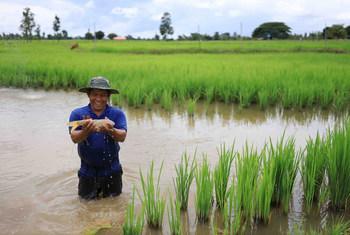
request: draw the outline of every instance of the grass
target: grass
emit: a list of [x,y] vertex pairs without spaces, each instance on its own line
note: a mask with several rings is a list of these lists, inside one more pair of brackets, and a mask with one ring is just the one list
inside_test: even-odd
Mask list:
[[235,155],[233,146],[227,150],[225,145],[221,145],[219,150],[218,151],[219,160],[217,165],[215,166],[214,173],[215,196],[216,200],[217,207],[220,209],[224,209],[225,203],[227,199],[228,190],[228,185],[229,181],[231,166]]
[[[90,76],[103,75],[110,79],[112,85],[120,90],[120,99],[135,107],[145,105],[149,108],[156,103],[160,103],[164,109],[171,110],[175,101],[183,103],[187,100],[192,101],[198,99],[210,103],[214,101],[239,104],[243,108],[257,104],[263,109],[269,106],[280,105],[286,108],[305,108],[317,106],[324,108],[333,108],[337,110],[347,109],[349,104],[350,77],[350,53],[340,54],[318,52],[322,45],[317,42],[305,42],[281,41],[266,42],[250,41],[243,44],[245,52],[237,50],[242,44],[233,42],[203,42],[203,50],[211,53],[197,53],[193,48],[195,44],[191,42],[126,42],[121,43],[106,41],[98,42],[94,51],[92,42],[80,41],[80,49],[76,51],[69,51],[70,41],[62,41],[58,43],[44,40],[30,43],[24,43],[20,41],[12,41],[8,43],[0,42],[0,86],[26,87],[50,89],[74,89],[85,86]],[[336,49],[350,51],[346,41],[331,41],[330,47]],[[305,48],[306,52],[301,51],[294,48]],[[224,51],[232,51],[235,53],[221,53]],[[158,49],[161,53],[152,53]]]
[[174,181],[173,181],[176,194],[176,199],[180,204],[181,211],[182,210],[186,210],[188,206],[188,202],[189,192],[192,181],[193,181],[196,169],[195,159],[196,153],[195,153],[193,158],[191,164],[189,164],[189,157],[186,152],[182,155],[182,156],[180,164],[177,166],[175,166],[176,173],[176,177]]
[[125,221],[123,225],[123,234],[126,235],[141,235],[142,233],[144,222],[144,213],[143,208],[141,212],[138,216],[136,216],[135,211],[135,187],[133,190],[132,200],[128,205],[126,214]]
[[282,205],[283,211],[284,213],[288,213],[289,209],[289,203],[291,198],[299,163],[301,154],[295,151],[295,138],[288,138],[285,142],[283,134],[281,139],[277,141],[276,146],[273,145],[271,139],[268,151],[269,156],[272,157],[275,162],[275,166],[274,173],[276,177],[273,196],[272,203],[277,206]]
[[165,206],[165,199],[161,197],[160,192],[159,182],[163,165],[163,161],[162,163],[157,180],[157,184],[155,186],[153,173],[154,169],[154,164],[152,160],[147,177],[147,179],[145,179],[140,169],[140,174],[142,189],[142,196],[138,191],[139,199],[141,200],[143,207],[145,211],[146,220],[149,226],[155,228],[160,228],[162,225],[163,218]]
[[197,167],[195,176],[196,184],[196,188],[195,207],[196,215],[199,222],[207,222],[209,219],[209,214],[211,210],[212,206],[213,199],[212,195],[213,191],[213,181],[212,176],[208,162],[206,156],[204,156],[203,159],[202,163],[200,167]]
[[181,225],[181,213],[180,202],[177,200],[173,201],[172,197],[173,196],[169,195],[170,201],[168,209],[168,218],[169,222],[170,232],[172,235],[180,235],[182,234]]
[[302,160],[302,164],[301,171],[303,185],[304,195],[305,202],[307,211],[310,210],[314,203],[318,202],[320,194],[320,190],[322,183],[324,179],[326,164],[326,152],[324,140],[318,134],[314,140],[310,138],[307,142],[305,155]]
[[327,156],[326,173],[328,181],[328,187],[329,195],[331,203],[331,207],[336,210],[347,209],[350,197],[350,133],[350,122],[346,121],[341,125],[333,130],[333,132],[329,132],[326,142],[326,150]]

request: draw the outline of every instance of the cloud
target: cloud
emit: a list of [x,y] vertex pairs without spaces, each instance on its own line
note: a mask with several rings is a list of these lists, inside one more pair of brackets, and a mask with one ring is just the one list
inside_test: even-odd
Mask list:
[[95,8],[95,4],[93,0],[88,0],[90,1],[86,2],[84,6],[89,9],[94,8]]
[[117,7],[113,8],[111,12],[114,14],[119,15],[121,15],[127,18],[132,18],[137,16],[139,12],[139,9],[135,7],[125,8],[120,7]]

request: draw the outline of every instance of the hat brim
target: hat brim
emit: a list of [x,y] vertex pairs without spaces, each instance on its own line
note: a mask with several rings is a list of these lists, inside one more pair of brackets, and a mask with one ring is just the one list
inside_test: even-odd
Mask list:
[[83,87],[85,88],[81,88],[80,87],[79,92],[88,93],[90,90],[95,89],[104,90],[108,91],[112,94],[119,94],[119,91],[115,89],[110,88],[94,87]]

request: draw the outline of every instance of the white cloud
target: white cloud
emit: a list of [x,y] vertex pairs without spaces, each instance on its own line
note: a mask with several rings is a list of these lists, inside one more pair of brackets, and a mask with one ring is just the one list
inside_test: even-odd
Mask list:
[[113,8],[111,12],[114,14],[119,15],[121,15],[127,18],[132,18],[138,15],[139,11],[139,9],[134,7],[128,8],[116,7],[114,8]]
[[90,1],[86,2],[84,6],[89,9],[96,7],[95,6],[94,0],[88,0]]

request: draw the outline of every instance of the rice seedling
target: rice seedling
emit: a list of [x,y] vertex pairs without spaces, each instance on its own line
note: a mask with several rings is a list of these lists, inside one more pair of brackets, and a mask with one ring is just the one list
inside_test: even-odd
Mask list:
[[276,177],[275,165],[276,163],[274,158],[269,157],[266,153],[266,148],[262,152],[262,163],[263,161],[262,170],[261,168],[257,183],[256,202],[255,216],[254,216],[256,220],[261,221],[266,224],[269,223],[270,217],[272,197],[273,197],[275,183]]
[[232,163],[235,155],[234,150],[234,146],[227,150],[225,145],[221,145],[219,150],[218,151],[219,160],[217,165],[215,166],[214,173],[214,177],[215,193],[217,206],[219,209],[223,209],[227,198],[227,193],[228,184],[230,173]]
[[173,235],[180,235],[182,234],[181,225],[181,213],[180,202],[177,200],[173,201],[173,199],[169,192],[170,203],[169,201],[168,212],[168,218],[170,230],[170,233]]
[[164,90],[160,99],[160,103],[162,108],[163,108],[167,111],[171,111],[172,107],[172,100],[171,91],[165,90]]
[[326,167],[326,171],[328,182],[327,188],[329,192],[329,195],[331,203],[331,207],[337,210],[342,209],[346,209],[350,198],[350,152],[350,123],[348,120],[341,125],[341,126],[334,129],[333,132],[329,132],[327,138],[326,143],[327,163]]
[[257,184],[258,175],[260,162],[260,156],[257,151],[257,150],[252,147],[249,147],[247,143],[244,148],[242,154],[237,153],[236,163],[235,161],[237,182],[236,191],[236,195],[241,201],[242,216],[245,220],[249,221],[253,218],[255,207],[256,200],[255,199]]
[[310,138],[307,142],[306,148],[306,152],[302,160],[301,173],[303,184],[303,188],[306,205],[306,209],[310,210],[314,202],[318,201],[320,194],[320,190],[324,177],[326,165],[326,156],[324,142],[318,134],[314,140]]
[[137,216],[136,217],[135,210],[135,188],[134,188],[131,202],[128,205],[125,220],[123,226],[123,234],[126,235],[141,235],[142,233],[144,222],[144,212],[142,207],[141,213]]
[[163,166],[163,162],[162,162],[157,180],[157,184],[155,186],[153,173],[154,169],[154,163],[152,160],[149,172],[148,171],[147,179],[145,179],[140,169],[140,174],[142,189],[142,195],[138,192],[139,199],[140,199],[144,208],[146,220],[149,226],[156,228],[158,228],[162,226],[163,217],[164,213],[165,205],[165,199],[161,197],[160,192],[159,181],[160,183],[160,178]]
[[300,152],[295,152],[295,138],[289,138],[284,142],[284,133],[282,137],[279,141],[278,140],[275,147],[270,138],[270,144],[268,150],[269,157],[273,158],[275,162],[275,173],[276,178],[275,182],[273,198],[272,203],[278,206],[282,204],[283,211],[286,213],[289,211],[289,204],[292,194],[293,187],[294,185],[300,159]]
[[196,186],[195,209],[198,221],[200,222],[204,222],[208,221],[209,217],[209,214],[212,207],[212,201],[213,183],[212,176],[210,170],[209,164],[207,160],[206,156],[203,156],[203,160],[201,166],[197,167],[195,175],[196,185]]
[[196,106],[197,99],[189,99],[188,101],[187,108],[187,112],[188,116],[194,116],[194,114]]
[[241,234],[244,232],[245,228],[245,224],[242,220],[242,208],[241,201],[242,203],[242,198],[240,198],[241,194],[237,193],[237,190],[235,190],[236,184],[233,182],[228,191],[227,200],[224,207],[224,234],[227,235],[237,234]]
[[188,206],[188,202],[189,190],[194,177],[195,172],[196,168],[195,159],[196,153],[195,153],[193,158],[191,164],[189,164],[189,157],[186,152],[182,155],[182,156],[180,164],[177,166],[175,166],[176,173],[176,177],[174,181],[173,181],[176,194],[176,200],[179,201],[181,210],[186,210]]

